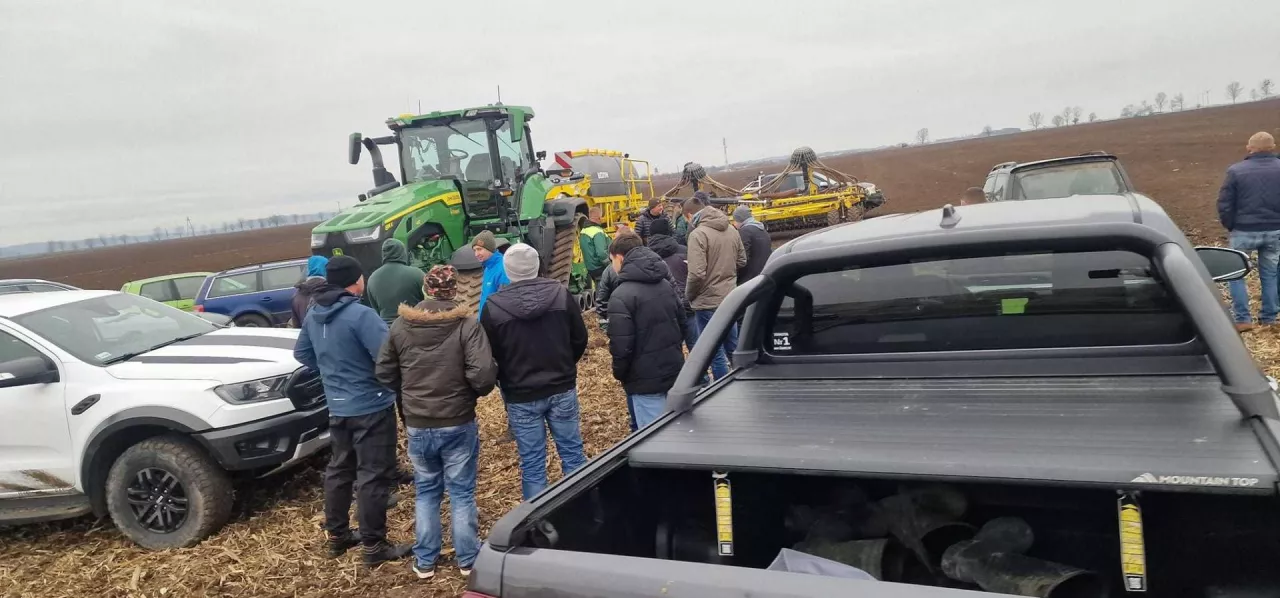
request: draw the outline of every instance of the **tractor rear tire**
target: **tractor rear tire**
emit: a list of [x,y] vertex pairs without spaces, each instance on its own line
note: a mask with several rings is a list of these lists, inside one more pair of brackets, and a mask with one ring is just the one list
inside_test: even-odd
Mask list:
[[469,311],[477,310],[479,303],[483,278],[483,268],[465,271],[458,271],[456,277],[456,289],[455,302],[461,307]]
[[556,227],[552,259],[548,272],[549,277],[567,286],[569,282],[573,264],[574,245],[577,241],[578,235],[577,217],[574,222],[563,227]]

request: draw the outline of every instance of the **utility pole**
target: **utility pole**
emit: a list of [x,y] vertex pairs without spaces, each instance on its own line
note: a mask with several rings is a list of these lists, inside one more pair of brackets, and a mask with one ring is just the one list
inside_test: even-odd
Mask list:
[[724,163],[726,167],[730,164],[727,155],[727,138],[722,137],[722,146],[724,154]]
[[190,217],[186,217],[186,222],[189,234],[189,236],[194,237],[195,235],[195,230],[192,223]]

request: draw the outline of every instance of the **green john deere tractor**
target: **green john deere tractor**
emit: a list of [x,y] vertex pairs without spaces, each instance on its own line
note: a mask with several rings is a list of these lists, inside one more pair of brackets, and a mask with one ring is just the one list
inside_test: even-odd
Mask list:
[[[524,242],[539,250],[544,275],[570,285],[579,218],[587,216],[587,198],[559,194],[553,199],[546,198],[552,186],[538,164],[546,152],[534,152],[528,123],[535,115],[531,108],[498,104],[481,107],[391,118],[387,122],[391,135],[369,139],[356,132],[350,136],[349,162],[356,165],[364,149],[372,161],[374,188],[358,196],[360,203],[312,229],[311,252],[322,256],[347,255],[358,259],[368,274],[381,264],[381,243],[393,237],[407,244],[413,264],[424,269],[436,264],[452,264],[459,270],[458,301],[465,306],[477,303],[482,269],[468,243],[481,230],[493,231],[501,244]],[[400,180],[385,168],[380,146],[394,145],[399,156]]]

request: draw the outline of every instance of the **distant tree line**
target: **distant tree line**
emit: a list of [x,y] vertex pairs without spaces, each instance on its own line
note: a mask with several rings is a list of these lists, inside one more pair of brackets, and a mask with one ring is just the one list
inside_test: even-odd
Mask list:
[[337,213],[324,211],[304,214],[279,214],[258,218],[241,218],[216,225],[203,224],[195,225],[188,219],[184,224],[174,227],[155,227],[150,234],[132,235],[120,235],[103,234],[78,240],[50,240],[40,243],[0,247],[0,257],[6,257],[98,249],[105,247],[139,244],[175,239],[272,228],[327,220]]

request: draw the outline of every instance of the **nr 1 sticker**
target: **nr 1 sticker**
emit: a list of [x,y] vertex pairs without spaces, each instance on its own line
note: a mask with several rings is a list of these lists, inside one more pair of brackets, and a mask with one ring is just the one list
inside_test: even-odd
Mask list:
[[788,351],[792,350],[789,337],[789,333],[783,332],[774,332],[772,342],[773,350],[778,351]]

